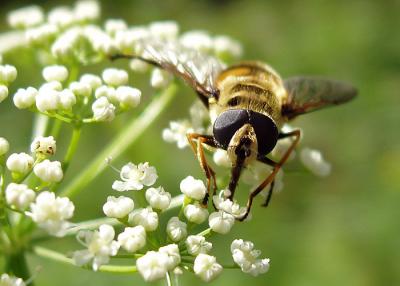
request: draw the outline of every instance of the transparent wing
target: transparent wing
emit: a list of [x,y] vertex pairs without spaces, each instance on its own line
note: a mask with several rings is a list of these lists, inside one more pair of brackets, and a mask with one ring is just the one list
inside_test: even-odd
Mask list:
[[208,106],[208,98],[218,94],[218,90],[216,89],[215,80],[217,76],[224,68],[224,64],[214,57],[194,49],[190,49],[182,46],[178,41],[165,41],[154,39],[147,39],[141,43],[141,48],[142,52],[138,55],[133,55],[130,57],[141,59],[149,63],[159,67],[177,76],[182,79],[195,90],[205,105]]
[[354,98],[357,94],[357,90],[351,85],[345,82],[318,77],[307,77],[293,77],[285,80],[284,84],[288,94],[287,100],[282,107],[282,115],[290,119],[302,114],[314,111],[323,108],[344,103]]

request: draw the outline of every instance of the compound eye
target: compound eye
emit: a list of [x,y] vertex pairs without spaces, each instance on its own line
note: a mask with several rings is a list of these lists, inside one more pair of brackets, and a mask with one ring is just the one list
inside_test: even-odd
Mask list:
[[250,123],[253,127],[255,131],[257,137],[258,147],[258,151],[259,155],[267,155],[272,151],[276,144],[278,139],[279,133],[278,129],[275,123],[269,116],[256,112],[250,111]]
[[220,144],[222,148],[227,149],[228,146],[231,139],[237,130],[241,128],[245,124],[249,122],[249,117],[247,111],[243,109],[232,109],[224,112],[219,115],[214,123],[213,130],[214,137],[216,141]]

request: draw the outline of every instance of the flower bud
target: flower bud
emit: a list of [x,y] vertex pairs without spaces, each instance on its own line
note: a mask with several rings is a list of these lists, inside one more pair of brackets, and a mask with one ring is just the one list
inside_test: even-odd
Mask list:
[[127,217],[129,213],[133,211],[134,207],[134,201],[130,198],[123,196],[118,197],[110,196],[107,198],[107,202],[103,205],[103,211],[107,217],[118,218],[122,218]]
[[22,174],[26,174],[27,172],[31,170],[32,167],[34,162],[33,158],[29,155],[25,153],[12,153],[8,158],[6,162],[6,166],[10,171]]
[[180,221],[178,217],[173,217],[168,221],[167,225],[167,229],[166,227],[167,234],[170,239],[175,242],[178,242],[183,239],[187,236],[187,227],[185,222]]
[[36,176],[42,180],[42,181],[52,183],[60,182],[62,180],[63,176],[63,171],[61,167],[61,163],[58,161],[54,161],[52,162],[48,160],[44,160],[36,165],[34,168],[34,172]]
[[53,66],[48,66],[43,69],[42,74],[43,78],[48,82],[55,81],[61,82],[65,81],[68,77],[68,71],[66,67],[61,65],[51,65]]
[[180,190],[187,196],[193,199],[198,200],[202,200],[205,196],[206,192],[206,188],[202,180],[197,180],[192,177],[193,176],[189,176],[180,182]]
[[0,156],[4,155],[5,154],[9,151],[9,144],[7,140],[5,138],[1,137],[0,138]]
[[30,189],[25,185],[24,184],[20,184],[10,183],[7,187],[5,192],[6,196],[6,200],[9,205],[15,206],[18,210],[22,210],[26,209],[29,205],[35,198],[36,195],[34,191]]

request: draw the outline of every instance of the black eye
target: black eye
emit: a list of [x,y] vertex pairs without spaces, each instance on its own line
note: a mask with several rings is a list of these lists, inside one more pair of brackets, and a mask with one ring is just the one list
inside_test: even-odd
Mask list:
[[277,127],[274,121],[268,116],[257,112],[250,111],[250,124],[254,127],[257,138],[258,146],[258,151],[259,155],[266,155],[272,151],[276,144],[278,139],[279,132]]
[[234,97],[230,99],[227,104],[229,105],[227,106],[232,106],[230,107],[237,106],[239,103],[239,97]]
[[246,110],[242,109],[231,109],[233,110],[228,110],[219,115],[214,123],[213,130],[214,138],[223,148],[227,148],[231,139],[237,130],[249,121],[249,116]]

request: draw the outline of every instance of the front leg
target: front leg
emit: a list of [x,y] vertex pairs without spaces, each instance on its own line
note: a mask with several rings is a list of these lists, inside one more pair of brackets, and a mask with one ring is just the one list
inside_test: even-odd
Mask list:
[[[189,142],[199,162],[202,169],[206,176],[207,180],[207,193],[203,201],[203,205],[207,205],[209,196],[211,195],[211,183],[213,188],[212,195],[215,195],[217,188],[215,173],[207,162],[206,158],[204,153],[203,144],[216,148],[217,146],[214,140],[214,137],[209,135],[204,135],[193,133],[188,133],[187,136]],[[196,144],[196,138],[197,140],[197,147]]]
[[268,184],[272,183],[277,173],[287,160],[300,140],[300,130],[296,130],[286,133],[281,133],[280,138],[292,137],[296,137],[295,138],[291,145],[285,153],[284,155],[278,163],[274,167],[271,174],[253,191],[250,193],[247,204],[246,212],[242,217],[236,218],[241,221],[242,221],[246,219],[250,212],[252,204],[254,199]]

